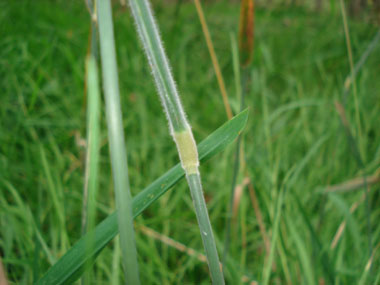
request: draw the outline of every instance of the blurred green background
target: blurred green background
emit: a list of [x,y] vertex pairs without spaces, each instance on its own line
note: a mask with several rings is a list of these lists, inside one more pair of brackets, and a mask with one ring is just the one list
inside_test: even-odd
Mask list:
[[[253,63],[250,69],[251,89],[246,96],[246,104],[250,110],[250,119],[242,137],[247,169],[260,207],[264,227],[274,250],[273,265],[265,263],[268,253],[250,197],[249,189],[244,186],[236,217],[233,221],[230,255],[235,267],[225,275],[229,284],[239,284],[243,275],[250,281],[261,280],[266,267],[271,266],[271,284],[380,284],[380,226],[379,168],[380,164],[380,46],[376,46],[355,78],[354,88],[344,95],[344,82],[351,73],[339,1],[273,1],[258,1],[255,11],[255,38]],[[89,16],[83,1],[12,1],[0,0],[0,256],[10,284],[30,284],[44,273],[81,235],[81,217],[84,168],[86,104],[84,84],[84,63],[89,41]],[[178,162],[175,146],[168,133],[167,125],[143,51],[137,37],[128,7],[114,0],[113,9],[123,116],[128,154],[131,189],[133,196]],[[153,6],[182,100],[198,142],[227,120],[214,71],[194,5],[191,1],[156,1]],[[210,283],[206,264],[164,243],[148,231],[146,227],[200,252],[203,250],[190,195],[185,182],[183,180],[136,219],[136,235],[142,284],[206,284]],[[239,1],[207,1],[202,3],[234,113],[239,109],[232,58],[232,46],[236,38],[239,20]],[[201,167],[206,199],[218,246],[222,250],[233,168],[234,146],[230,147]],[[376,23],[378,2],[353,1],[345,2],[350,15],[348,23],[354,63],[358,62],[379,29]],[[115,206],[103,107],[100,188],[98,198],[98,222],[110,214]],[[97,284],[118,284],[123,282],[118,243],[112,242],[98,257],[92,271]],[[368,177],[369,203],[363,198],[365,186],[344,192],[326,192],[326,187]],[[337,100],[344,107],[352,137],[348,137],[335,104]],[[282,200],[277,237],[273,239],[274,219]],[[336,246],[331,246],[335,235],[342,222],[345,227]],[[59,198],[60,204],[53,204],[53,195]],[[237,183],[242,184],[244,176],[241,172]]]

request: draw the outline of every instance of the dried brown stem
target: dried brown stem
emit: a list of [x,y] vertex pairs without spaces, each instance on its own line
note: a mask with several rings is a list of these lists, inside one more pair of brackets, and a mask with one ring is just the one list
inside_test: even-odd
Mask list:
[[2,261],[0,257],[0,284],[3,285],[8,285],[8,283],[6,273],[3,267]]
[[216,75],[218,83],[221,93],[224,105],[228,118],[230,120],[233,116],[230,105],[228,101],[228,97],[223,78],[220,68],[219,64],[214,48],[209,31],[202,7],[199,0],[194,0],[194,1],[196,8],[200,21],[205,38],[208,49],[212,60],[213,65]]
[[261,211],[257,198],[254,187],[252,182],[250,181],[249,185],[248,186],[250,197],[258,223],[260,231],[261,234],[263,239],[266,253],[266,256],[268,256],[270,251],[270,243],[263,219],[261,212]]
[[380,168],[378,168],[378,170],[373,175],[366,178],[366,180],[362,177],[355,178],[342,183],[328,186],[325,191],[328,192],[348,192],[360,189],[361,188],[365,187],[365,183],[369,186],[376,184],[380,182]]

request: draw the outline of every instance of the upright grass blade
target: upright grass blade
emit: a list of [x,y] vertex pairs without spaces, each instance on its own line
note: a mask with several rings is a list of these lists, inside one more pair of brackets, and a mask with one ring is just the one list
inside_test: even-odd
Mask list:
[[149,61],[162,103],[169,122],[170,132],[176,144],[182,166],[186,174],[193,201],[202,238],[205,249],[212,280],[214,284],[224,284],[224,279],[222,271],[220,267],[219,259],[203,193],[199,170],[198,172],[199,163],[198,154],[195,141],[189,124],[187,121],[169,66],[168,60],[164,51],[158,32],[158,28],[154,20],[148,0],[130,0],[130,6],[137,25],[139,34]]
[[[99,123],[100,111],[100,95],[97,64],[95,57],[91,54],[86,61],[88,96],[87,121],[87,146],[85,180],[85,193],[87,193],[87,199],[85,199],[84,208],[84,213],[83,217],[85,221],[83,230],[86,232],[91,230],[95,227],[96,209],[96,200],[98,189],[98,179],[99,159],[100,137],[99,139],[100,127]],[[88,244],[88,251],[90,251],[93,244],[94,237],[90,236]],[[90,275],[86,278],[89,279]]]
[[[84,182],[82,204],[82,235],[94,228],[96,216],[96,210],[97,182],[99,154],[99,126],[100,96],[97,61],[98,38],[97,29],[96,14],[92,0],[85,0],[86,5],[90,16],[91,26],[86,59],[85,64],[84,101],[84,106],[87,105],[86,136],[86,156]],[[91,283],[91,276],[90,272],[86,272],[82,277],[81,283],[83,285]],[[92,248],[92,243],[93,237],[89,237],[88,248]],[[88,265],[92,264],[92,260],[88,260]]]
[[[96,204],[98,188],[99,151],[100,147],[100,96],[98,72],[97,57],[98,52],[97,31],[96,15],[92,0],[85,0],[91,17],[91,24],[90,39],[87,58],[86,56],[86,73],[85,90],[87,90],[87,135],[86,133],[87,141],[84,188],[83,195],[82,224],[82,234],[83,234],[94,229],[96,220]],[[82,284],[91,284],[91,275],[89,271],[87,274],[83,275]],[[88,243],[87,244],[87,252],[92,250],[94,237],[90,234]],[[89,266],[92,262],[91,259],[88,262]]]
[[[249,86],[250,68],[253,56],[254,24],[254,0],[242,0],[241,3],[238,40],[239,44],[239,52],[233,45],[233,50],[240,55],[240,66],[235,68],[238,75],[240,88],[238,89],[241,93],[240,102],[240,112],[244,109],[244,103],[246,94],[249,93]],[[225,233],[224,249],[222,261],[224,265],[228,256],[230,244],[231,227],[233,211],[233,206],[235,194],[235,189],[239,173],[240,165],[241,136],[239,136],[237,141],[234,160],[233,175],[231,186],[231,192],[228,212],[226,220]],[[242,71],[242,79],[240,79],[240,68]],[[237,56],[233,56],[234,60]]]
[[360,152],[359,146],[351,132],[350,128],[349,123],[345,114],[345,110],[343,106],[336,100],[335,105],[336,109],[339,115],[349,144],[351,148],[351,152],[357,163],[359,168],[363,171],[363,187],[365,198],[365,205],[367,225],[368,254],[369,258],[371,256],[373,251],[372,240],[372,229],[370,215],[371,217],[371,209],[369,199],[369,190],[367,181],[367,177],[364,162],[362,156]]
[[299,233],[299,230],[296,229],[292,221],[286,220],[285,219],[285,224],[287,224],[287,227],[289,231],[289,235],[291,236],[295,245],[296,246],[303,273],[305,280],[304,282],[308,284],[312,285],[316,284],[315,279],[313,267],[311,263],[307,253],[307,249],[303,240]]
[[328,253],[323,247],[321,242],[311,222],[309,217],[306,212],[305,208],[302,205],[300,199],[295,191],[292,191],[290,194],[292,195],[295,201],[302,218],[309,231],[311,237],[314,245],[315,245],[318,252],[318,256],[320,260],[320,264],[321,264],[326,276],[331,284],[335,283],[334,282],[335,269],[333,264],[330,259]]
[[361,125],[360,114],[359,110],[360,110],[357,91],[356,83],[355,78],[355,74],[352,49],[349,30],[345,7],[343,0],[340,0],[341,11],[343,22],[345,36],[347,48],[348,57],[350,66],[351,74],[351,79],[353,87],[353,91],[355,108],[355,117],[357,130],[356,134],[358,139],[359,144],[359,148],[361,155],[365,154],[362,152],[364,151],[362,142],[361,133],[362,135]]
[[65,204],[61,203],[63,196],[63,192],[61,188],[56,186],[56,183],[54,183],[54,176],[52,172],[52,168],[46,155],[45,149],[42,144],[39,144],[39,148],[42,166],[46,178],[47,184],[47,188],[51,197],[55,213],[56,211],[58,225],[59,225],[61,244],[61,250],[64,251],[68,249],[69,239],[67,233],[64,229],[65,229]]
[[319,149],[322,145],[327,139],[329,135],[325,135],[315,142],[308,152],[304,157],[298,164],[293,166],[287,173],[284,178],[277,198],[275,211],[273,224],[272,228],[273,230],[271,240],[271,246],[269,255],[264,265],[263,272],[262,283],[260,284],[267,285],[270,280],[270,276],[277,242],[279,238],[280,230],[280,222],[283,218],[282,216],[283,206],[285,199],[287,190],[291,188],[303,169],[305,168],[306,164],[310,161],[312,157]]
[[[86,252],[86,244],[88,240],[89,234],[84,236],[62,257],[56,262],[36,284],[68,284],[73,282],[79,278],[85,269],[86,262],[90,259],[94,259],[111,240],[118,234],[117,214],[117,210],[100,223],[94,230],[94,246],[91,248],[91,252]],[[234,140],[243,129],[247,120],[248,114],[247,110],[239,114],[219,128],[198,145],[199,157],[202,162],[207,160],[222,150]],[[180,165],[178,164],[156,180],[137,195],[132,202],[134,218],[140,214],[155,201],[158,199],[184,176],[184,172]]]
[[100,46],[103,76],[103,84],[105,96],[108,131],[112,168],[116,199],[116,203],[118,210],[118,220],[122,257],[124,265],[125,276],[127,283],[135,285],[140,284],[138,269],[137,253],[134,235],[133,223],[132,206],[128,175],[128,168],[126,150],[124,139],[120,101],[116,56],[114,41],[112,14],[110,0],[97,0],[97,10],[100,42]]
[[364,64],[375,48],[380,40],[380,29],[379,29],[369,44],[364,52],[361,56],[359,60],[355,65],[353,69],[353,71],[346,79],[344,84],[343,101],[346,101],[346,98],[350,89],[350,87],[353,81],[356,77],[359,72],[364,65]]

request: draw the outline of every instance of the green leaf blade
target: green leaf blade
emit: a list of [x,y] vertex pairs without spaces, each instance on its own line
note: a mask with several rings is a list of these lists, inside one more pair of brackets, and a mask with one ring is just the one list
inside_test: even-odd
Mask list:
[[[95,228],[93,236],[96,237],[92,240],[94,247],[92,248],[91,255],[86,255],[86,243],[88,238],[88,234],[79,239],[76,244],[49,269],[46,273],[36,284],[69,284],[78,279],[85,270],[84,266],[89,259],[95,259],[101,251],[118,233],[117,218],[117,213],[116,211],[105,219]],[[205,161],[224,149],[228,145],[233,142],[245,126],[248,118],[248,110],[244,110],[219,128],[198,145],[199,156],[201,161]],[[167,172],[134,197],[132,202],[133,208],[133,216],[136,217],[166,192],[184,176],[184,172],[180,165],[179,163]]]

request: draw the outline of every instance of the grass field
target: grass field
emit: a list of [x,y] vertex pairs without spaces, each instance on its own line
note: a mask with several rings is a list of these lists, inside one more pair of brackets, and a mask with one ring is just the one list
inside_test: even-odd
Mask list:
[[[239,284],[242,279],[261,283],[270,272],[270,284],[380,284],[380,206],[379,184],[371,183],[380,177],[380,79],[380,46],[376,47],[356,77],[354,90],[343,96],[344,84],[350,69],[341,14],[326,13],[317,14],[299,7],[268,9],[257,7],[255,23],[255,51],[251,74],[251,91],[246,96],[246,104],[249,108],[249,120],[243,134],[243,144],[247,169],[257,197],[271,252],[267,250],[251,201],[249,189],[244,186],[237,215],[233,222],[230,252],[231,268],[225,273],[227,284]],[[89,16],[83,1],[21,1],[0,1],[0,256],[10,284],[30,284],[42,276],[81,236],[81,223],[86,124],[86,103],[84,87],[84,64],[89,38]],[[129,173],[132,195],[136,194],[179,161],[175,146],[168,133],[166,121],[128,9],[124,9],[114,3],[114,17],[123,117],[128,151]],[[142,284],[210,284],[206,263],[161,241],[164,235],[202,254],[203,249],[189,191],[184,179],[135,220],[136,239]],[[186,2],[179,8],[174,4],[164,4],[154,1],[154,8],[181,97],[198,143],[227,120],[215,75],[193,2]],[[236,37],[240,5],[222,1],[203,5],[224,77],[232,110],[238,114],[239,100],[236,96],[236,78],[233,70],[231,37]],[[225,219],[228,207],[233,167],[234,145],[201,166],[205,194],[219,252],[223,251]],[[104,107],[102,111],[101,148],[98,205],[98,222],[114,211],[115,206],[108,148]],[[97,284],[121,284],[123,280],[119,243],[113,241],[102,251],[91,271]],[[377,32],[377,27],[359,20],[350,20],[349,24],[354,63],[358,61]],[[368,204],[364,198],[364,187],[344,192],[326,192],[327,186],[365,177],[369,186]],[[347,138],[335,101],[342,102],[354,140]],[[333,243],[335,234],[344,221],[345,227],[337,243]],[[240,185],[245,177],[242,172],[237,180]]]

